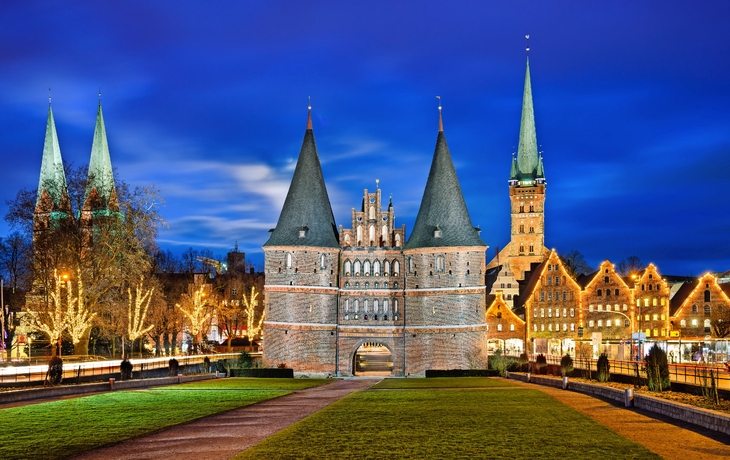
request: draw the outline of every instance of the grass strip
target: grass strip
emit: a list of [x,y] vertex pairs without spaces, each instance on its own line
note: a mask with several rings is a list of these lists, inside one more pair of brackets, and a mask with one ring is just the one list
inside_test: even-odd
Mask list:
[[464,388],[512,387],[516,386],[515,384],[505,380],[487,377],[463,377],[457,378],[441,377],[435,378],[387,378],[372,387],[374,389],[426,389],[431,388],[436,389],[440,388],[444,389],[449,388],[453,389]]
[[119,391],[77,398],[10,408],[0,410],[0,459],[38,458],[50,459],[65,458],[96,448],[146,434],[203,417],[242,407],[287,394],[295,390],[323,384],[328,380],[230,378],[197,382],[186,384],[142,390]]
[[628,458],[661,458],[642,446],[627,439],[537,390],[522,389],[499,391],[462,391],[425,389],[414,391],[366,391],[353,394],[289,427],[235,457],[239,459],[328,459],[437,458],[441,459],[472,458],[580,458],[603,459]]

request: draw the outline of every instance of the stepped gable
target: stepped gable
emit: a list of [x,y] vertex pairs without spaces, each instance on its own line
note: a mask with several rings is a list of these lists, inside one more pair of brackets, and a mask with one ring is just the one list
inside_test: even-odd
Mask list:
[[412,233],[403,250],[434,247],[486,247],[472,223],[470,218],[442,127],[441,115],[439,118],[439,130],[434,154],[428,178],[419,210]]
[[[118,211],[117,201],[113,173],[102,110],[101,101],[99,101],[95,128],[89,165],[87,182],[84,199],[86,208],[90,207],[94,210],[99,209],[108,209],[114,211]],[[94,201],[89,201],[90,196]]]
[[307,127],[295,170],[283,207],[276,226],[271,232],[271,236],[264,246],[305,246],[335,248],[340,248],[339,239],[333,213],[324,180],[312,128],[310,111],[308,115]]

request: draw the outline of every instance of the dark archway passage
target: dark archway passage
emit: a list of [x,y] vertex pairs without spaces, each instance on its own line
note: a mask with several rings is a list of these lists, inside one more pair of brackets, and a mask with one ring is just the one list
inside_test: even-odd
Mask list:
[[386,376],[391,375],[393,368],[393,360],[391,352],[387,347],[380,343],[366,342],[359,347],[354,356],[353,369],[353,375],[365,376],[369,375],[374,376]]

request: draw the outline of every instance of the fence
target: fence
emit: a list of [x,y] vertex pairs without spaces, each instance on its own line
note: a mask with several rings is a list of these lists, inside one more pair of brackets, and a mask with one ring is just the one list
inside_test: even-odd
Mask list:
[[[169,368],[169,359],[175,358],[180,366],[180,373],[185,373],[191,366],[202,364],[207,356],[212,362],[225,359],[236,359],[239,355],[235,353],[223,353],[212,355],[176,356],[172,357],[141,359],[129,359],[133,366],[133,373],[165,368]],[[68,362],[63,364],[63,379],[84,378],[97,376],[103,378],[119,372],[120,360],[81,362]],[[16,367],[6,367],[0,368],[0,386],[4,383],[24,383],[44,381],[49,367],[45,364]]]
[[[709,378],[709,372],[713,370],[719,388],[730,389],[730,373],[724,365],[681,363],[683,364],[669,364],[670,380],[673,382],[682,383],[690,385],[703,386],[708,385],[705,379]],[[630,376],[636,376],[638,363],[638,372],[640,378],[646,378],[646,372],[644,368],[643,362],[619,360],[609,360],[610,370],[611,374],[618,374]],[[583,358],[579,356],[574,358],[574,368],[580,370],[588,370],[589,368],[595,372],[597,368],[597,359]],[[561,356],[551,355],[547,355],[546,358],[548,364],[560,365]],[[536,354],[530,354],[529,358],[531,362],[535,362]]]

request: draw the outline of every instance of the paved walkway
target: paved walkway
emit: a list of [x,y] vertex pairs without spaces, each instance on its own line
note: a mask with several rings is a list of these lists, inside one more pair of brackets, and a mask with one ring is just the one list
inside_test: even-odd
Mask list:
[[730,459],[730,437],[723,434],[673,420],[665,417],[634,409],[628,409],[582,393],[534,384],[529,384],[513,380],[509,381],[525,387],[539,390],[553,397],[562,403],[580,412],[621,435],[668,459]]
[[292,394],[169,428],[153,434],[128,440],[118,444],[87,452],[77,459],[147,459],[192,458],[199,460],[228,459],[268,437],[353,392],[366,389],[382,379],[357,378],[340,380],[313,388],[297,391]]

